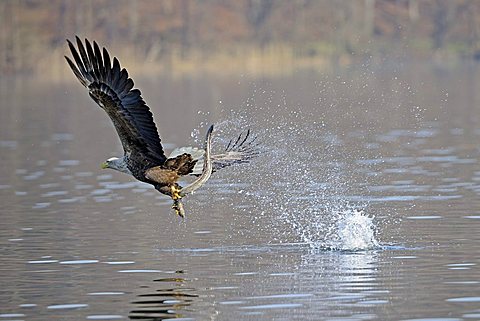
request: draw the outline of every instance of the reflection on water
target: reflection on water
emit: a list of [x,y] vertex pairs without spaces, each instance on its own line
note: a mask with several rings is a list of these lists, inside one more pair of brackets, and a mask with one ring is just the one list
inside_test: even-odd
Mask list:
[[136,307],[128,313],[130,319],[156,319],[160,320],[164,319],[183,318],[182,312],[186,310],[199,295],[195,293],[195,289],[185,287],[187,280],[181,277],[182,271],[175,271],[178,276],[174,277],[160,278],[153,281],[152,286],[143,285],[142,290],[147,290],[152,292],[137,295],[137,298],[131,303]]
[[196,134],[211,122],[217,122],[216,144],[249,126],[259,135],[265,152],[249,166],[232,168],[216,173],[204,188],[185,199],[189,211],[185,222],[172,215],[169,200],[146,185],[120,173],[99,170],[99,163],[122,150],[108,119],[76,83],[52,85],[30,78],[1,79],[0,138],[0,202],[0,265],[0,319],[17,320],[215,319],[220,320],[294,319],[325,320],[478,319],[479,252],[480,196],[480,117],[477,91],[480,73],[476,64],[449,70],[428,66],[407,65],[403,68],[339,71],[334,77],[303,71],[286,78],[251,80],[245,77],[188,79],[135,79],[153,110],[166,150],[196,141]]

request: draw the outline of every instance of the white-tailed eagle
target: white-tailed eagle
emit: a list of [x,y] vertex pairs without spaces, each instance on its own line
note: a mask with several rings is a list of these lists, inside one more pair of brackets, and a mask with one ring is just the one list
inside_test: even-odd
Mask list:
[[[85,46],[80,39],[76,37],[77,49],[71,42],[67,40],[73,59],[65,57],[71,69],[82,85],[88,89],[90,97],[107,113],[113,123],[122,144],[124,152],[124,156],[111,158],[102,164],[102,168],[111,168],[131,175],[143,182],[151,184],[160,192],[171,197],[174,201],[173,208],[179,216],[184,216],[183,206],[180,199],[203,185],[209,178],[213,171],[235,164],[247,162],[258,153],[256,149],[255,137],[251,138],[249,130],[241,134],[227,145],[223,153],[211,156],[211,144],[213,125],[208,128],[204,148],[183,147],[174,150],[169,157],[165,155],[157,129],[151,111],[141,96],[140,90],[134,88],[134,83],[125,69],[120,67],[119,61],[115,56],[112,61],[108,52],[104,47],[102,51],[94,40],[93,45],[85,38]],[[183,188],[177,183],[178,179],[186,175],[193,175],[198,176],[192,183]]]

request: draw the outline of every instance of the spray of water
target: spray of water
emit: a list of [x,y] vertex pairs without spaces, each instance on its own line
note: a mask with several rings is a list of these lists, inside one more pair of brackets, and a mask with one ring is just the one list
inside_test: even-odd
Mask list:
[[[225,137],[232,137],[244,128],[252,128],[258,137],[261,154],[247,169],[240,167],[227,173],[229,182],[236,181],[240,186],[237,191],[250,206],[238,202],[237,206],[251,217],[251,224],[256,226],[258,233],[268,233],[271,243],[304,242],[314,249],[357,250],[371,249],[379,246],[375,236],[375,223],[373,215],[368,213],[368,205],[367,201],[353,202],[348,199],[355,193],[357,200],[367,190],[357,181],[364,179],[355,168],[357,152],[344,149],[344,137],[329,132],[324,123],[318,116],[310,117],[302,112],[288,106],[276,105],[273,113],[268,99],[265,106],[256,106],[255,116],[232,112],[225,116],[225,120],[216,124],[216,137],[221,140]],[[218,145],[222,146],[225,142],[221,141]],[[245,181],[249,185],[243,188]]]

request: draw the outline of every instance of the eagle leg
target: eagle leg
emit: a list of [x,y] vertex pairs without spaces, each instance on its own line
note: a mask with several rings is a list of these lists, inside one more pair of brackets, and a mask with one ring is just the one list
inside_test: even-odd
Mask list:
[[183,218],[185,217],[185,213],[182,202],[181,201],[182,196],[180,194],[181,188],[180,188],[175,184],[176,185],[171,185],[170,190],[171,188],[171,196],[174,202],[172,206],[172,209],[174,209],[177,215]]

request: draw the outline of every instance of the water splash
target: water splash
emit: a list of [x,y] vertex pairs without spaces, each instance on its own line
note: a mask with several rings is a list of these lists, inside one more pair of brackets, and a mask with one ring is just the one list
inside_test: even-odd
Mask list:
[[[284,213],[283,218],[291,227],[290,231],[297,235],[314,250],[333,250],[352,251],[373,249],[378,248],[379,244],[376,238],[376,231],[377,227],[373,215],[367,214],[369,207],[365,205],[353,204],[339,197],[328,202],[327,206],[315,205],[303,212],[294,212]],[[311,199],[312,204],[319,200]]]
[[[250,224],[256,227],[257,233],[268,235],[271,243],[282,243],[303,241],[315,249],[356,250],[370,249],[379,246],[375,237],[376,229],[373,215],[368,214],[368,201],[351,201],[350,199],[362,200],[362,195],[366,195],[366,176],[357,161],[365,153],[361,147],[346,147],[345,136],[327,130],[325,124],[318,115],[309,115],[283,104],[274,104],[271,99],[266,99],[264,105],[257,106],[255,117],[237,112],[232,112],[216,125],[216,139],[220,146],[225,144],[224,138],[233,137],[241,131],[250,127],[259,138],[261,154],[246,171],[242,166],[217,174],[216,178],[228,174],[228,180],[239,186],[237,192],[249,205],[236,201],[237,209],[251,217]],[[243,187],[245,182],[251,183],[247,187]],[[275,106],[274,113],[271,106]]]
[[337,214],[336,229],[336,240],[331,244],[331,248],[342,250],[362,250],[376,248],[379,246],[378,242],[375,237],[375,230],[376,226],[374,223],[374,216],[368,216],[363,210],[355,209],[348,209]]

